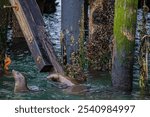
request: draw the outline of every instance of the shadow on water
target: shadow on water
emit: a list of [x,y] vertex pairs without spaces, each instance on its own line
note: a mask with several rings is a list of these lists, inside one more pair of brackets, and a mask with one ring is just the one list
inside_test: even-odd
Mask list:
[[[138,65],[135,61],[134,70],[134,77],[135,77],[133,85],[134,85],[134,88],[132,92],[124,92],[116,90],[111,87],[111,80],[110,73],[98,72],[92,72],[87,71],[86,73],[88,77],[88,81],[84,84],[90,89],[86,91],[86,92],[75,95],[76,94],[70,94],[66,93],[63,89],[58,88],[54,83],[46,80],[46,78],[48,74],[46,73],[39,73],[33,60],[28,50],[23,51],[17,50],[17,52],[14,52],[13,59],[13,61],[10,67],[11,70],[14,69],[19,71],[24,74],[24,75],[27,79],[29,87],[30,86],[41,89],[42,90],[38,92],[18,93],[15,94],[13,91],[14,85],[14,79],[11,77],[7,78],[9,77],[3,76],[0,80],[0,99],[20,99],[18,100],[27,99],[48,99],[52,100],[61,99],[67,100],[67,99],[71,100],[72,99],[97,99],[108,99],[106,100],[113,99],[150,99],[150,95],[146,92],[142,93],[139,90],[138,86],[138,82],[139,70]],[[53,14],[49,15],[44,15],[44,20],[47,26],[47,29],[51,36],[52,40],[51,40],[57,53],[59,57],[60,53],[60,40],[59,42],[60,28],[61,16],[60,11],[61,13],[60,3],[57,7],[57,12]],[[139,46],[139,42],[138,31],[140,30],[137,30],[137,37],[136,43],[137,47]],[[139,9],[138,14],[138,20],[140,23],[141,16],[141,12]],[[138,48],[136,48],[136,53],[137,51],[138,53]],[[137,53],[135,54],[137,57]]]

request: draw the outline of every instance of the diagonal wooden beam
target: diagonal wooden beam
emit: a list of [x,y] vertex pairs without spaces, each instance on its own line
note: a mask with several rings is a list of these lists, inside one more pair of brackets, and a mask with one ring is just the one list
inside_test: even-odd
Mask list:
[[35,0],[9,0],[12,6],[16,6],[16,8],[13,8],[13,10],[16,16],[22,31],[24,35],[27,42],[29,48],[31,52],[35,62],[37,66],[41,72],[45,71],[49,71],[49,72],[53,70],[54,68],[55,72],[60,72],[58,73],[64,74],[63,68],[61,66],[57,60],[52,45],[50,44],[48,36],[47,37],[46,32],[44,26],[45,25],[40,11],[38,6]]

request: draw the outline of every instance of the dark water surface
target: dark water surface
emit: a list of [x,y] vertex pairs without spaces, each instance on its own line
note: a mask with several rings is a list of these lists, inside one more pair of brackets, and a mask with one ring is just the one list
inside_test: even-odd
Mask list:
[[[89,91],[79,94],[69,94],[57,87],[51,82],[46,80],[46,78],[48,74],[44,73],[39,73],[33,60],[28,50],[21,52],[18,49],[18,54],[13,55],[13,61],[10,67],[11,70],[14,69],[19,71],[25,75],[27,77],[28,85],[34,88],[43,90],[38,92],[18,93],[15,94],[13,91],[14,85],[14,81],[12,77],[9,78],[4,76],[0,79],[0,99],[52,99],[50,100],[56,99],[106,99],[150,99],[150,97],[149,93],[142,94],[139,89],[138,85],[139,67],[137,63],[138,62],[135,62],[134,69],[134,74],[133,91],[131,92],[124,92],[113,90],[111,86],[111,78],[109,73],[95,72],[88,72],[87,70],[86,74],[88,75],[88,79],[87,83],[84,84],[90,87]],[[60,3],[57,7],[57,12],[53,14],[49,15],[44,15],[44,19],[47,25],[47,29],[50,33],[54,47],[59,57],[60,53],[60,43],[59,39],[60,31],[61,16],[60,11],[61,13]],[[136,60],[138,52],[139,38],[139,33],[141,17],[142,13],[140,9],[138,12],[138,20],[139,24],[137,30],[136,45],[137,45],[135,49],[135,60]],[[150,27],[150,23],[149,22],[148,27]],[[149,20],[150,18],[150,13],[149,15]]]

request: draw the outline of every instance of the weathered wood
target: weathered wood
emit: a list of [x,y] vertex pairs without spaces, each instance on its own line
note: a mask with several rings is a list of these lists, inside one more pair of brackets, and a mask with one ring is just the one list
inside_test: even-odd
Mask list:
[[80,28],[80,23],[82,14],[82,10],[83,0],[78,1],[72,0],[62,0],[62,19],[61,26],[62,34],[64,38],[62,46],[65,45],[67,46],[62,48],[64,49],[62,50],[66,49],[66,53],[64,54],[64,51],[62,55],[66,55],[66,63],[70,64],[71,62],[71,53],[76,52],[78,51],[79,47],[78,38],[79,40]]
[[[54,67],[55,72],[57,72],[63,74],[64,74],[63,68],[61,66],[57,60],[57,58],[51,43],[50,39],[48,37],[47,32],[46,32],[44,27],[45,23],[44,22],[41,14],[39,9],[38,8],[38,3],[37,5],[36,1],[32,0],[32,1],[27,0],[27,2],[30,6],[34,5],[35,7],[32,8],[31,11],[33,15],[32,15],[35,22],[38,30],[37,31],[37,32],[39,36],[39,39],[42,41],[40,41],[43,47],[46,51],[48,54],[48,56],[51,62]],[[34,13],[36,12],[37,14]]]
[[19,8],[17,11],[15,8],[13,9],[19,23],[23,33],[25,37],[30,50],[37,65],[40,71],[52,71],[53,67],[54,67],[55,72],[58,72],[63,74],[63,70],[59,63],[58,63],[52,47],[49,43],[50,43],[44,27],[44,21],[43,21],[41,13],[37,4],[35,0],[15,0],[9,0],[12,6],[13,5],[17,4]]
[[23,41],[24,37],[24,36],[21,30],[16,17],[14,13],[12,11],[12,27],[13,35],[12,36],[14,40],[12,41],[14,42],[18,41],[15,39],[22,39]]
[[115,3],[115,10],[114,29],[114,45],[113,49],[112,68],[112,83],[113,87],[114,87],[121,90],[132,90],[133,69],[134,48],[135,40],[136,21],[137,15],[138,0],[128,0],[124,1],[120,0],[116,0]]
[[[40,10],[42,14],[45,13],[54,13],[56,10],[56,0],[36,0],[36,3],[37,1],[39,8],[40,6]],[[24,39],[24,36],[21,30],[15,15],[14,14],[13,12],[12,14],[12,18],[13,22],[11,23],[13,23],[12,27],[13,33],[13,38],[15,43],[17,43],[18,39],[22,41],[21,39]],[[34,13],[36,13],[35,11]]]
[[111,44],[113,32],[113,28],[114,10],[114,0],[91,0],[89,1],[90,5],[90,9],[89,22],[89,40],[87,44],[88,50],[88,54],[89,66],[90,70],[108,71],[111,69],[111,48]]
[[83,67],[85,64],[85,59],[86,59],[84,50],[85,34],[85,20],[84,18],[85,14],[84,10],[85,10],[84,4],[84,0],[77,0],[79,1],[73,0],[62,0],[62,4],[61,2],[62,7],[62,11],[61,32],[61,42],[62,52],[63,64],[65,65],[66,71],[68,76],[73,78],[80,79],[80,81],[84,77],[83,74]]

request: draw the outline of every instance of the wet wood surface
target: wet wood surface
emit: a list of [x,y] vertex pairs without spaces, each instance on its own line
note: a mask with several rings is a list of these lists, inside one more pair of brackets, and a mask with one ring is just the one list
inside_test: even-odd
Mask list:
[[22,31],[24,35],[29,48],[31,52],[35,62],[37,66],[42,73],[42,71],[51,72],[54,68],[55,72],[60,72],[58,73],[64,74],[63,68],[61,66],[57,60],[55,53],[49,38],[47,34],[44,26],[45,24],[42,17],[40,10],[35,0],[9,0],[12,6],[16,5],[19,7],[17,8],[13,8],[13,10],[16,16]]

